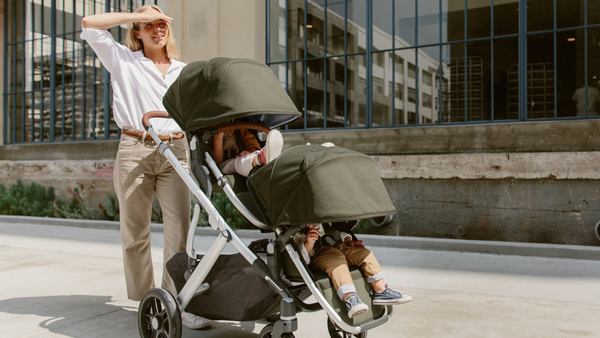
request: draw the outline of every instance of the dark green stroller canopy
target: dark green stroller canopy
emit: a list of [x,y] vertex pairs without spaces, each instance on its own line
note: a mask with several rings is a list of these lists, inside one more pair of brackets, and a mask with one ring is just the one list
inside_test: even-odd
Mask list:
[[245,59],[215,58],[208,61],[191,62],[181,72],[178,78],[167,91],[163,99],[163,103],[169,114],[185,132],[192,132],[234,119],[241,119],[245,122],[260,123],[269,128],[274,128],[291,122],[299,118],[301,114],[269,67],[256,61]]
[[276,159],[252,173],[248,178],[248,187],[261,210],[268,225],[272,226],[327,222],[341,222],[396,214],[395,210],[373,160],[365,154],[340,147],[330,147],[307,145],[293,147],[284,152]]
[[[296,146],[285,151],[274,161],[251,172],[247,183],[252,196],[269,226],[296,225],[317,222],[338,222],[390,215],[394,214],[395,210],[373,160],[364,154],[339,147],[307,146]],[[247,59],[216,58],[206,62],[194,62],[187,65],[165,94],[163,102],[169,114],[185,132],[191,133],[234,119],[261,124],[271,129],[291,122],[302,116],[270,68],[263,64]]]

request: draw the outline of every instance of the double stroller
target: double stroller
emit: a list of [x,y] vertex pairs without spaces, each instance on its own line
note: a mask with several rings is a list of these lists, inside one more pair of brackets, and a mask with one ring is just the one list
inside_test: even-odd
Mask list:
[[[141,337],[181,338],[181,311],[186,311],[212,320],[257,321],[267,324],[260,333],[260,337],[293,337],[298,325],[296,313],[324,310],[328,316],[327,325],[331,337],[366,337],[367,331],[387,322],[392,314],[392,307],[369,304],[370,311],[349,319],[344,304],[338,297],[328,276],[308,269],[293,238],[296,233],[305,229],[307,223],[343,224],[350,227],[356,220],[394,214],[395,210],[373,162],[368,156],[344,148],[313,145],[291,147],[265,166],[254,168],[247,178],[236,175],[223,175],[208,151],[213,136],[220,132],[244,129],[267,133],[272,129],[294,121],[301,115],[269,67],[250,60],[218,58],[205,62],[195,62],[187,65],[162,99],[168,112],[150,112],[144,115],[143,125],[201,205],[196,204],[187,240],[186,252],[175,255],[167,264],[167,269],[177,288],[178,296],[160,288],[151,289],[139,304],[138,324]],[[276,238],[257,241],[248,246],[239,238],[210,202],[214,192],[224,192],[235,207],[250,222],[264,233],[272,232]],[[150,124],[149,119],[172,117],[186,133],[189,141],[190,173],[182,166],[166,144],[162,143]],[[210,226],[220,232],[212,245],[203,256],[194,249],[194,235],[201,208],[207,212]],[[371,287],[361,270],[355,267],[351,271],[359,298],[368,301]],[[240,252],[236,254],[221,254],[229,242]],[[328,228],[332,237],[339,236],[333,226]]]

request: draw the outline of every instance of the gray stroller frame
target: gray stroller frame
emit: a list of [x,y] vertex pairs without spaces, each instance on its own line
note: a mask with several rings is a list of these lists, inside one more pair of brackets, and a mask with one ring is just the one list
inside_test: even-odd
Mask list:
[[[311,294],[315,297],[317,303],[307,304],[294,295],[281,280],[279,275],[267,266],[264,261],[248,248],[221,216],[196,181],[180,163],[169,147],[162,141],[149,123],[150,118],[168,118],[168,112],[149,112],[143,116],[143,125],[158,145],[160,153],[165,156],[199,202],[195,205],[192,222],[188,233],[186,249],[189,261],[193,259],[197,264],[176,298],[164,289],[156,288],[149,291],[140,304],[138,321],[141,337],[181,337],[181,312],[184,311],[194,296],[202,294],[210,290],[210,285],[203,282],[228,243],[232,243],[239,253],[249,262],[256,273],[267,281],[271,288],[282,297],[278,320],[266,328],[265,334],[261,333],[260,337],[294,337],[293,333],[298,327],[296,315],[298,310],[311,312],[323,309],[331,320],[344,336],[366,336],[366,331],[386,323],[392,314],[392,305],[385,306],[385,314],[379,318],[358,326],[349,325],[339,316],[320,291],[299,254],[294,247],[293,236],[298,231],[298,227],[285,228],[280,226],[273,229],[269,227],[251,212],[238,198],[208,152],[204,152],[204,162],[234,206],[256,227],[266,230],[274,230],[277,239],[275,242],[284,248],[298,271]],[[208,214],[208,221],[213,229],[221,231],[214,242],[203,257],[198,262],[198,256],[194,248],[194,237],[201,206]],[[207,132],[202,141],[194,135],[190,143],[191,150],[200,142],[205,142],[213,136]],[[257,124],[253,129],[270,131],[266,127]]]

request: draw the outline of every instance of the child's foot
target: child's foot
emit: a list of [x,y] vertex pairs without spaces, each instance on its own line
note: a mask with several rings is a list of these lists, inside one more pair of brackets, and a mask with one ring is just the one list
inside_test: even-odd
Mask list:
[[389,305],[400,304],[408,302],[412,300],[412,297],[407,295],[402,295],[401,293],[389,288],[386,283],[386,289],[379,293],[372,291],[371,290],[371,294],[373,299],[373,305]]
[[345,301],[348,313],[348,318],[352,318],[361,314],[365,313],[369,308],[367,305],[362,302],[356,294],[352,294]]
[[270,162],[274,159],[278,157],[281,153],[283,145],[283,141],[282,134],[277,130],[271,130],[267,135],[265,146],[257,153],[256,160],[257,164],[263,166]]

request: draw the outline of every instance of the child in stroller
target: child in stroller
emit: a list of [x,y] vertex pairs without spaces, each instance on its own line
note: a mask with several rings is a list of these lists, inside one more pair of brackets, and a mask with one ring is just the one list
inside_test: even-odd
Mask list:
[[283,139],[281,133],[277,130],[273,130],[268,133],[265,146],[261,149],[258,141],[254,135],[246,129],[238,129],[234,131],[221,132],[213,136],[212,143],[212,147],[210,147],[210,153],[223,174],[232,174],[236,173],[242,176],[247,177],[252,168],[265,165],[278,156],[281,152],[283,145]]
[[302,253],[303,258],[310,268],[327,273],[331,279],[338,296],[345,303],[349,319],[368,311],[368,306],[361,301],[357,294],[348,266],[352,265],[361,267],[373,289],[371,293],[374,305],[382,305],[401,304],[411,301],[412,297],[400,293],[388,287],[384,280],[379,264],[372,252],[365,248],[362,241],[354,240],[351,234],[340,231],[341,244],[331,238],[322,238],[325,233],[323,224],[319,223],[307,224],[308,233],[299,232],[294,236],[294,240],[298,245]]

